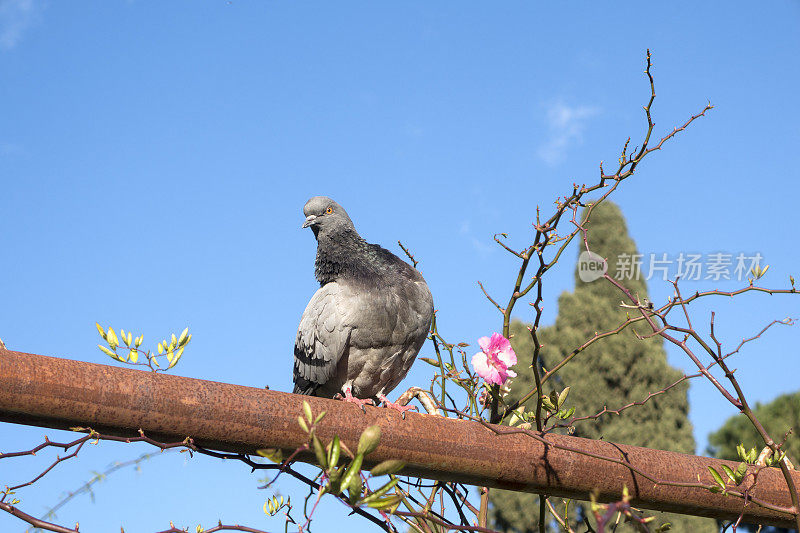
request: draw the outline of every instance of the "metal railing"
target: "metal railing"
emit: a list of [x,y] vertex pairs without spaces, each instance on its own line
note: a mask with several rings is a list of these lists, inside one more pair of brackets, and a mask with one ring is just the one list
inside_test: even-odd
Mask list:
[[[707,467],[719,468],[724,464],[736,469],[736,462],[552,434],[540,440],[524,434],[499,434],[478,422],[409,412],[404,421],[397,412],[381,408],[367,408],[366,414],[350,403],[254,388],[11,351],[0,350],[0,421],[61,429],[84,425],[104,434],[135,437],[141,428],[149,437],[175,441],[191,436],[197,446],[229,452],[253,453],[260,448],[280,448],[293,451],[307,441],[307,435],[297,423],[305,399],[315,412],[328,411],[317,433],[324,441],[337,435],[349,446],[355,446],[363,429],[377,423],[383,432],[379,448],[368,457],[373,462],[398,458],[409,464],[402,474],[441,480],[587,500],[593,490],[599,501],[619,501],[624,484],[629,488],[633,506],[735,521],[743,510],[743,499],[695,487],[672,486],[659,482],[714,484]],[[779,507],[792,508],[785,480],[778,468],[762,468],[749,495]],[[790,528],[796,523],[791,515],[750,503],[744,507],[744,520]],[[619,458],[620,464],[607,461],[608,456]],[[796,484],[800,484],[800,472],[793,472]],[[497,431],[509,431],[508,426],[496,426]],[[301,460],[312,461],[314,456],[300,456]]]

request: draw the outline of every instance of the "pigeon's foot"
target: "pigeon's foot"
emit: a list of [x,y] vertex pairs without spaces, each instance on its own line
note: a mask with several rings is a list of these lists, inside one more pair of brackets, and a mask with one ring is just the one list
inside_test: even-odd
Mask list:
[[378,399],[383,403],[383,407],[398,410],[401,414],[404,420],[406,411],[417,410],[416,406],[412,406],[404,405],[400,403],[391,402],[385,395],[379,393]]
[[360,399],[353,396],[350,387],[346,387],[344,390],[344,395],[337,393],[334,397],[334,399],[340,399],[346,402],[354,403],[360,407],[365,414],[366,412],[365,405],[375,405],[372,399]]

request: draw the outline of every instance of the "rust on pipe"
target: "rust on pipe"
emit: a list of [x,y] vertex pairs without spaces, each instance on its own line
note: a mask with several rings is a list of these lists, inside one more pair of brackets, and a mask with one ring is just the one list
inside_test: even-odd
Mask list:
[[[367,408],[366,415],[354,405],[331,400],[38,355],[0,350],[0,421],[62,429],[86,425],[100,432],[121,436],[137,436],[140,428],[150,437],[173,441],[191,436],[199,447],[252,454],[259,448],[271,447],[294,450],[307,440],[297,422],[305,399],[316,414],[324,410],[328,413],[317,433],[326,442],[336,434],[350,447],[355,446],[362,430],[373,424],[381,425],[381,445],[368,457],[372,462],[397,458],[409,463],[404,473],[433,479],[587,500],[595,490],[599,501],[618,501],[624,484],[630,489],[633,506],[735,521],[742,509],[743,500],[702,489],[657,485],[621,465],[556,448],[522,434],[498,435],[476,422],[411,413],[403,421],[397,412],[381,408]],[[561,435],[547,435],[547,441],[600,455],[619,458],[660,480],[695,482],[714,483],[706,467],[737,466],[734,462]],[[790,509],[791,499],[779,468],[763,468],[751,496]],[[793,528],[793,516],[749,503],[744,510],[745,521]],[[795,483],[800,486],[800,472],[794,472]]]

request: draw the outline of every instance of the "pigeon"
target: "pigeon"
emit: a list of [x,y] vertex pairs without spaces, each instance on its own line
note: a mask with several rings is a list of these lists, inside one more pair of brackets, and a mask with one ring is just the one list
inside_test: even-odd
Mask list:
[[294,351],[294,393],[341,399],[363,406],[379,400],[387,407],[399,410],[404,415],[410,408],[389,401],[386,397],[407,374],[428,335],[433,315],[433,298],[425,281],[418,271],[381,246],[368,243],[359,235],[344,208],[328,197],[316,196],[307,201],[303,209],[306,218],[302,228],[311,227],[317,242],[315,275],[320,286],[309,302],[300,320]]

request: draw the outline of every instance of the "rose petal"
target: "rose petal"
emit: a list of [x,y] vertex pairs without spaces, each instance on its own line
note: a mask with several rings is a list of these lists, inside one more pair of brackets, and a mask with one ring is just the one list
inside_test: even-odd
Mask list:
[[503,383],[505,379],[501,377],[500,372],[494,367],[489,367],[487,374],[483,376],[486,383],[499,385]]
[[479,339],[478,342],[483,352],[487,352],[488,354],[490,343],[490,338],[484,336]]
[[517,364],[517,356],[513,350],[509,349],[510,350],[501,352],[496,357],[501,361],[507,366],[512,366]]
[[472,356],[472,364],[477,374],[485,379],[485,377],[489,371],[489,365],[487,355],[483,352],[478,352]]
[[504,351],[510,348],[510,342],[504,337],[498,333],[494,333],[490,340],[490,348],[499,351]]

